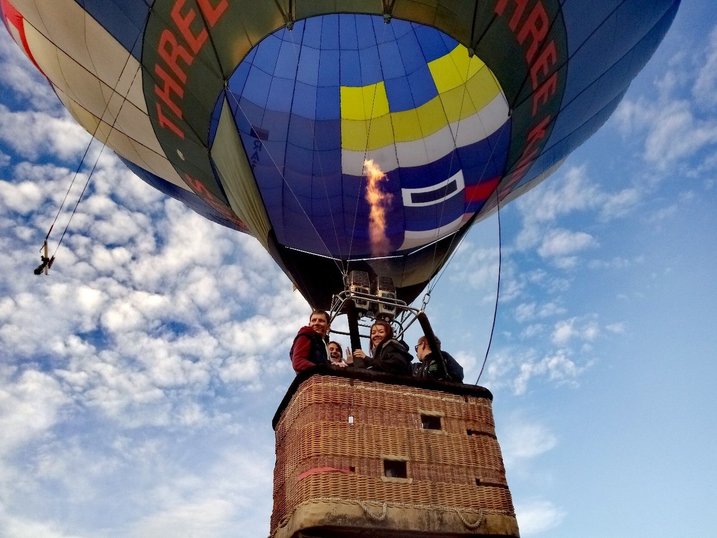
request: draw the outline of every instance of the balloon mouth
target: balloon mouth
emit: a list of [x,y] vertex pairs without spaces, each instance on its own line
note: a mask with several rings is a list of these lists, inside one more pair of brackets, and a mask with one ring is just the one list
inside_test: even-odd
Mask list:
[[[250,172],[238,181],[254,184],[278,243],[292,249],[336,259],[370,259],[404,255],[455,234],[472,220],[496,187],[507,158],[511,122],[506,98],[490,68],[461,44],[435,28],[392,18],[389,25],[378,15],[331,14],[295,21],[292,31],[282,27],[259,42],[234,69],[216,102],[211,122],[210,149],[224,143],[217,128],[230,110]],[[224,184],[224,193],[236,190]]]

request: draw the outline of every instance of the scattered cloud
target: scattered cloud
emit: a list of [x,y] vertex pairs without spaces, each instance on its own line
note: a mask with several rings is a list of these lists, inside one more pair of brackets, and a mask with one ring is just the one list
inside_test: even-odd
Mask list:
[[514,414],[507,419],[505,424],[501,428],[500,440],[504,461],[509,467],[521,464],[540,456],[556,447],[558,443],[557,437],[545,426],[534,420],[530,420],[519,414]]
[[520,529],[521,535],[526,537],[537,535],[556,528],[560,525],[566,516],[566,512],[562,508],[547,500],[532,499],[516,504],[516,511]]

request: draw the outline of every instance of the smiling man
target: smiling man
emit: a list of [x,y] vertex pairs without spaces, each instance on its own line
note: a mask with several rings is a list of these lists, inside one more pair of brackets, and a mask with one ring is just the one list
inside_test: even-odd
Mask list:
[[311,313],[308,324],[300,329],[295,338],[290,351],[290,356],[293,368],[297,374],[316,365],[329,363],[328,354],[325,340],[330,328],[328,312],[320,310],[316,310]]

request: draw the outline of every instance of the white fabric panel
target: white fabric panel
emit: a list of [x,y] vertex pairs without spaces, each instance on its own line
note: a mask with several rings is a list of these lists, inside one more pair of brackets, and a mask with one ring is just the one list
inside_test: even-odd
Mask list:
[[411,249],[417,247],[436,241],[460,229],[463,224],[471,215],[462,215],[452,222],[438,228],[424,231],[416,231],[406,230],[404,233],[404,240],[399,250]]
[[[64,36],[65,41],[72,44],[66,48],[64,43],[59,43],[65,50],[59,49],[29,21],[25,26],[28,45],[36,61],[47,77],[51,80],[60,99],[76,120],[89,132],[94,134],[97,129],[99,115],[103,115],[103,122],[96,137],[114,148],[117,154],[128,160],[183,189],[190,190],[167,159],[155,134],[144,103],[140,65],[123,47],[81,9],[77,9],[81,37],[87,35],[92,45],[89,49],[104,49],[104,53],[90,52],[84,44],[84,38]],[[96,66],[102,76],[116,78],[108,82],[120,84],[119,88],[131,93],[126,101],[124,95],[116,92],[92,73]],[[81,56],[82,65],[66,55],[65,49],[85,51]],[[42,21],[53,8],[48,7],[55,2],[42,3]],[[62,39],[62,34],[53,30],[56,39]],[[66,0],[58,0],[57,4],[66,4]],[[34,9],[30,14],[39,17]],[[110,134],[112,123],[115,131]],[[68,2],[76,8],[76,2]]]
[[[404,187],[402,190],[402,198],[404,207],[422,207],[439,204],[452,197],[461,194],[465,187],[464,177],[462,170],[458,170],[453,176],[436,184],[425,187],[409,189]],[[455,180],[457,189],[442,198],[424,202],[413,202],[410,194],[417,193],[422,193],[434,191],[444,187]]]
[[[133,57],[125,70],[125,64],[130,53],[73,0],[45,0],[38,2],[30,0],[14,0],[16,5],[26,19],[26,31],[35,30],[32,34],[41,34],[56,47],[62,50],[78,64],[109,86],[124,94],[129,93],[130,100],[141,109],[146,110],[140,85],[133,81],[137,68],[137,62]],[[36,50],[35,45],[31,41],[30,48],[39,65],[55,85],[67,90],[61,79],[61,72],[56,71],[54,78],[45,68],[45,63],[52,63],[55,53],[46,46]]]
[[403,167],[411,167],[422,166],[434,162],[447,155],[457,147],[463,147],[480,141],[495,133],[508,119],[509,109],[502,93],[496,96],[492,101],[474,115],[446,126],[427,137],[418,140],[407,142],[400,142],[395,145],[395,154],[392,146],[369,152],[367,157],[361,152],[342,150],[342,165],[345,173],[357,175],[362,174],[363,162],[364,158],[372,158],[380,164],[384,172],[394,170],[399,165]]
[[[173,184],[186,190],[190,190],[163,153],[159,153],[146,146],[116,129],[111,130],[110,125],[104,122],[98,127],[99,119],[70,99],[60,89],[56,88],[56,93],[64,105],[73,117],[84,129],[93,134],[100,141],[110,146],[117,154]],[[141,130],[153,134],[148,117],[137,113],[147,124],[146,129]],[[124,108],[120,120],[126,117]],[[128,109],[133,107],[126,105]]]
[[496,97],[477,113],[451,125],[452,130],[457,134],[457,139],[456,146],[463,147],[488,137],[497,131],[507,121],[509,114],[509,107],[503,94],[499,93]]

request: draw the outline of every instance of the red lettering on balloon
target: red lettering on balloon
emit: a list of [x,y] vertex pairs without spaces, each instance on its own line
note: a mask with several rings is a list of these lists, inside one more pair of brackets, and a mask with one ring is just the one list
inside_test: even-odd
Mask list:
[[179,138],[184,140],[184,131],[181,126],[183,119],[182,105],[185,87],[190,76],[187,71],[208,41],[208,29],[216,25],[229,8],[228,0],[197,0],[198,9],[186,6],[186,0],[174,0],[170,10],[170,20],[172,25],[162,30],[156,48],[158,59],[154,66],[153,71],[157,77],[153,92],[163,102],[155,105],[160,127],[169,131]]

